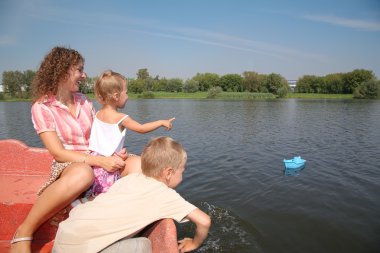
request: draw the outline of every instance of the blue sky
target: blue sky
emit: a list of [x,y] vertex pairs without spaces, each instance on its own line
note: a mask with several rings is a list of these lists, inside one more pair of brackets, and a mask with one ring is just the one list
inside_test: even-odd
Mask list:
[[187,79],[192,77],[198,73],[241,74],[245,71],[255,71],[262,74],[277,73],[289,80],[296,79],[304,75],[312,75],[323,76],[330,73],[349,72],[355,69],[365,69],[374,71],[375,75],[380,79],[380,0],[336,0],[304,1],[216,0],[151,0],[121,1],[77,0],[54,1],[50,0],[0,0],[0,73],[7,70],[36,70],[45,54],[54,46],[68,46],[79,51],[86,58],[85,71],[92,77],[99,75],[103,70],[111,69],[133,78],[138,70],[146,67],[152,76]]

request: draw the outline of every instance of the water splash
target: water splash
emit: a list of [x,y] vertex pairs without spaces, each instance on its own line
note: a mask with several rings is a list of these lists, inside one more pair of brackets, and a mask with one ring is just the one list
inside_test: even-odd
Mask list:
[[[212,218],[212,226],[209,232],[209,235],[202,247],[195,252],[262,252],[255,238],[255,231],[250,231],[249,225],[235,215],[229,210],[215,206],[206,202],[203,202],[198,205],[200,209],[207,213]],[[188,237],[194,237],[195,225],[190,222],[189,223],[177,224],[177,227],[179,238]]]

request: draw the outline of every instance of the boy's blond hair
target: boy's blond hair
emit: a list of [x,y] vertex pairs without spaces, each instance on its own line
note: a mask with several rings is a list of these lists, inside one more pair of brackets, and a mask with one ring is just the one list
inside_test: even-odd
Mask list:
[[157,178],[159,177],[163,169],[170,167],[175,170],[179,169],[181,165],[187,158],[187,154],[182,145],[178,143],[169,137],[158,137],[151,140],[145,147],[142,153],[141,158],[141,165],[143,174],[150,177]]
[[100,103],[105,104],[109,103],[110,102],[116,102],[113,97],[114,93],[120,93],[123,89],[123,85],[125,81],[127,86],[128,84],[127,79],[122,75],[111,70],[108,70],[102,73],[102,74],[97,80],[95,84],[95,94]]

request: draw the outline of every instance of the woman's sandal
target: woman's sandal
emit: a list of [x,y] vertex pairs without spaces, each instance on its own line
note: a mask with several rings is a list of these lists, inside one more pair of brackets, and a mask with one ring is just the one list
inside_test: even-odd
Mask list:
[[15,237],[17,233],[18,232],[16,232],[13,237],[10,243],[13,244],[24,241],[32,241],[33,239],[33,237],[23,237],[15,238]]

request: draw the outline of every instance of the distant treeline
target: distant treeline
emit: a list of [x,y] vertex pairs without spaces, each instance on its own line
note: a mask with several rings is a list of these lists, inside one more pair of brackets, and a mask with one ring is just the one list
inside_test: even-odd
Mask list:
[[[289,86],[287,80],[279,74],[274,73],[268,74],[262,74],[252,71],[245,71],[242,75],[238,74],[228,74],[220,76],[214,73],[198,73],[192,78],[185,80],[178,78],[160,78],[159,76],[151,77],[147,68],[137,70],[137,78],[129,80],[128,91],[134,93],[144,93],[152,91],[179,92],[193,93],[199,91],[208,91],[211,97],[220,92],[246,92],[271,93],[278,97],[285,97],[288,92],[334,94],[352,94],[357,98],[378,98],[380,95],[380,82],[371,70],[357,69],[347,73],[336,73],[323,76],[306,75],[296,80],[296,86],[293,91]],[[30,98],[32,81],[36,73],[32,70],[22,71],[4,71],[2,75],[2,82],[4,91],[8,96],[18,98]],[[81,86],[82,93],[92,93],[94,84],[97,77],[87,77]]]

